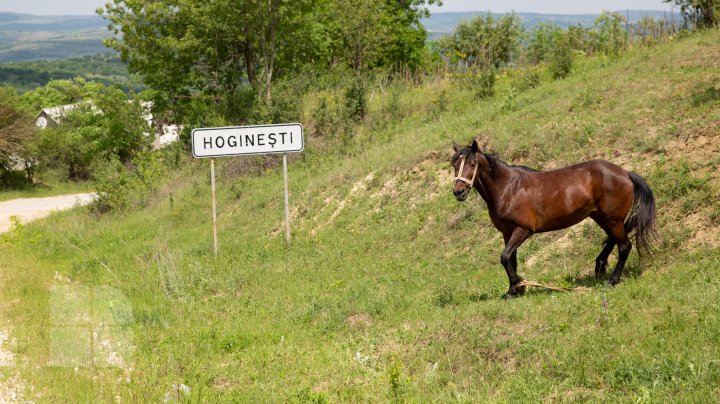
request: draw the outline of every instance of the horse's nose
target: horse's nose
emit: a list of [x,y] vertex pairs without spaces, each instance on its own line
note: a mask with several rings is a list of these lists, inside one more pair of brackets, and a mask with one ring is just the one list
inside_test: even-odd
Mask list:
[[465,190],[461,188],[459,189],[455,188],[453,192],[456,197],[461,196],[464,192]]

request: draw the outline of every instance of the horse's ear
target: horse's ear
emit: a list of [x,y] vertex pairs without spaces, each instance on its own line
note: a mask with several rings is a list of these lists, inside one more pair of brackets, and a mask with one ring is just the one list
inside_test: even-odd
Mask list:
[[453,148],[456,153],[459,149],[459,146],[454,140],[453,143]]
[[475,140],[473,140],[471,147],[471,152],[473,153],[477,153],[479,151],[479,147],[477,141]]

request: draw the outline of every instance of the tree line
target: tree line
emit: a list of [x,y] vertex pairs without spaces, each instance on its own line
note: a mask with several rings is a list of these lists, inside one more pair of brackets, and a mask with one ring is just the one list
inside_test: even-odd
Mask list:
[[126,92],[133,90],[139,91],[145,88],[139,79],[130,74],[125,63],[121,61],[118,54],[110,53],[60,60],[44,60],[6,63],[0,64],[0,82],[8,84],[22,92],[26,92],[45,85],[54,80],[65,80],[80,77],[84,79],[99,82],[108,86],[118,86]]

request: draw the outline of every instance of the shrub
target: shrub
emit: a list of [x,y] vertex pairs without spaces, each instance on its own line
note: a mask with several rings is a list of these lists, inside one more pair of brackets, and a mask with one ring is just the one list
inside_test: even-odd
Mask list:
[[102,213],[113,210],[125,211],[131,205],[136,198],[138,191],[143,188],[141,181],[116,158],[113,158],[108,161],[103,163],[95,170],[94,177],[98,197],[94,205],[95,210]]
[[258,98],[254,106],[252,117],[252,124],[281,123],[286,122],[295,122],[300,119],[302,105],[300,101],[301,96],[294,84],[291,80],[284,80],[274,84],[271,91],[271,99],[269,100],[263,96]]
[[315,122],[315,134],[322,137],[329,137],[335,133],[339,126],[341,118],[340,115],[334,106],[327,97],[322,96],[319,100],[318,105],[312,114],[312,116]]
[[552,76],[556,80],[565,78],[569,75],[572,69],[573,59],[572,50],[566,35],[562,35],[556,38],[554,47],[550,57],[549,69]]
[[99,195],[94,205],[95,210],[101,213],[114,210],[124,211],[132,207],[144,206],[150,193],[155,190],[166,172],[164,165],[156,153],[148,152],[137,156],[135,160],[135,167],[129,167],[121,162],[117,157],[113,157],[99,165],[94,174],[95,186]]
[[64,172],[67,179],[76,181],[91,179],[93,163],[97,158],[100,151],[95,140],[100,138],[102,129],[98,121],[100,117],[91,111],[88,105],[84,105],[67,114],[61,126],[48,128],[40,132],[38,144],[39,157],[44,167],[58,169]]
[[405,114],[403,108],[402,110],[401,97],[402,93],[407,90],[406,84],[405,86],[403,82],[395,82],[390,88],[390,98],[388,102],[384,108],[385,115],[390,116],[392,121],[396,121],[401,119]]
[[436,46],[440,52],[454,60],[462,60],[470,65],[485,67],[499,67],[510,62],[520,46],[522,34],[522,26],[520,20],[514,13],[496,18],[490,13],[461,21],[454,30],[453,34],[438,42]]
[[481,99],[492,97],[494,94],[494,89],[496,78],[495,70],[491,68],[486,68],[481,71],[477,78],[475,89],[475,94],[476,98]]
[[12,170],[0,169],[0,189],[4,188],[11,189],[23,189],[28,187],[31,185],[28,181],[27,177],[21,172]]
[[[34,163],[36,133],[36,129],[32,123],[31,116],[21,108],[17,95],[13,89],[0,86],[0,187],[11,186],[17,186],[17,178],[11,173],[21,161]],[[28,170],[25,183],[32,183],[32,171]],[[32,164],[24,164],[26,169],[31,169]]]
[[511,86],[508,92],[502,100],[499,108],[500,112],[504,113],[516,110],[517,108],[517,97],[519,93],[517,89],[513,86]]
[[213,111],[206,112],[205,116],[211,116],[215,114],[223,117],[223,120],[236,125],[247,124],[249,119],[253,116],[253,109],[256,103],[257,91],[251,87],[244,87],[238,89],[231,93],[225,94],[221,97],[219,104],[217,108],[212,108],[213,104],[210,100],[202,100],[204,104],[192,107],[203,109],[209,108]]
[[358,122],[365,118],[367,113],[367,99],[365,83],[363,81],[361,77],[356,77],[349,85],[344,94],[345,118],[354,122]]
[[538,86],[540,82],[540,75],[538,69],[532,67],[520,71],[513,79],[512,86],[521,92],[534,88]]
[[86,137],[84,141],[90,141],[94,143],[94,152],[96,157],[113,155],[119,158],[121,162],[126,163],[132,161],[137,154],[150,148],[151,138],[148,134],[152,131],[144,116],[146,111],[139,100],[130,98],[118,88],[102,88],[97,97],[96,101],[98,110],[103,112],[99,114],[94,111],[89,112],[95,116],[98,129],[90,133],[94,137]]
[[437,92],[437,96],[432,99],[431,114],[434,118],[441,114],[447,111],[449,103],[448,95],[446,89],[442,89]]

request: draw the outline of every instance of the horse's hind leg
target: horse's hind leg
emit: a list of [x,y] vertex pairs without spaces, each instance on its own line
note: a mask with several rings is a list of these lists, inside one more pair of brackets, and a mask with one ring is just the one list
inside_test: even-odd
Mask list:
[[615,268],[608,281],[608,284],[612,286],[620,282],[620,277],[626,261],[632,248],[632,245],[625,231],[624,225],[621,220],[611,226],[611,235],[618,247],[619,256]]
[[606,267],[609,256],[616,244],[607,225],[606,226],[605,221],[600,213],[596,212],[589,216],[607,233],[607,239],[604,244],[602,249],[596,259],[595,276],[597,280],[603,280],[606,275]]

